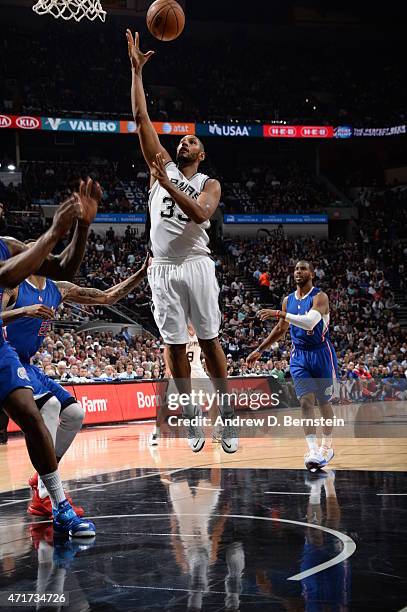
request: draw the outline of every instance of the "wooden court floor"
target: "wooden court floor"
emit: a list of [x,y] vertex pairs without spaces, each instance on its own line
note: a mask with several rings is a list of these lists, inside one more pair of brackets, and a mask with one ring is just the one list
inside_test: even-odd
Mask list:
[[[95,475],[137,468],[155,469],[213,467],[272,469],[304,469],[303,457],[306,450],[304,438],[300,431],[290,437],[275,436],[259,437],[241,437],[239,451],[233,455],[225,454],[219,444],[213,444],[209,435],[203,450],[195,454],[188,448],[185,438],[163,437],[158,447],[151,448],[148,444],[148,436],[153,426],[152,421],[118,426],[100,426],[83,429],[60,464],[61,473],[63,480],[81,480]],[[407,436],[403,435],[406,424],[406,406],[400,402],[400,406],[395,405],[363,408],[362,416],[364,421],[371,419],[370,436],[358,437],[361,427],[352,425],[353,432],[334,436],[335,456],[329,467],[336,470],[407,471]],[[26,487],[28,478],[33,471],[22,436],[10,437],[8,446],[0,446],[0,492],[11,491]],[[339,417],[342,411],[335,410]]]

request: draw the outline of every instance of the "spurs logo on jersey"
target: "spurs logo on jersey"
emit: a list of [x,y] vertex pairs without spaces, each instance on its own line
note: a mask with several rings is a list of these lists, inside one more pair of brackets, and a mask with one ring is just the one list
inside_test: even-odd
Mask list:
[[[150,192],[149,206],[151,221],[151,227],[150,236],[154,257],[177,257],[204,256],[210,253],[208,246],[209,238],[206,231],[210,226],[210,222],[206,221],[199,225],[190,220],[183,212],[165,189],[156,180]],[[197,199],[203,188],[208,176],[198,172],[188,180],[173,162],[169,162],[165,167],[170,180],[182,191],[191,197]]]

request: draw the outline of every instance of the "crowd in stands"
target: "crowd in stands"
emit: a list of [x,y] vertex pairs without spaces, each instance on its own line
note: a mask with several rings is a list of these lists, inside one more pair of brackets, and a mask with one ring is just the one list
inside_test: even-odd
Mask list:
[[[339,39],[330,43],[323,39],[323,52],[306,44],[269,40],[256,40],[258,48],[253,62],[254,41],[238,34],[217,40],[215,33],[213,43],[208,45],[205,38],[200,41],[187,33],[170,45],[158,48],[150,37],[145,36],[142,45],[156,47],[157,53],[145,73],[150,115],[157,120],[207,120],[224,121],[230,119],[267,121],[279,118],[299,123],[349,125],[361,125],[404,121],[407,98],[407,88],[397,50],[370,43],[345,46]],[[54,22],[52,27],[36,29],[34,33],[22,25],[9,26],[2,37],[0,76],[0,112],[9,114],[69,116],[95,116],[98,112],[106,117],[129,116],[129,68],[123,27],[113,21],[102,28],[87,29],[86,35],[73,24]],[[27,40],[31,40],[29,54],[20,53]],[[86,58],[86,62],[73,61],[73,57]],[[352,29],[350,33],[358,40]]]
[[[0,202],[4,202],[9,211],[41,212],[41,205],[59,204],[77,186],[79,177],[89,175],[98,179],[104,190],[103,198],[99,209],[101,213],[134,213],[145,212],[148,200],[149,178],[144,161],[127,164],[98,159],[84,165],[78,162],[26,162],[22,164],[22,186],[0,184]],[[221,177],[214,167],[203,167],[202,171],[219,178],[223,187],[220,206],[223,213],[258,214],[322,212],[335,202],[335,198],[314,174],[312,170],[306,169],[298,163],[278,163],[269,164],[253,162],[252,166],[246,165],[226,168]]]
[[[259,309],[267,305],[272,308],[279,308],[283,297],[293,290],[293,269],[297,260],[305,258],[315,265],[316,284],[329,294],[331,313],[331,336],[338,355],[341,387],[340,401],[398,397],[407,391],[407,334],[397,320],[398,307],[392,290],[405,288],[404,268],[407,249],[402,243],[382,242],[379,251],[361,240],[351,243],[339,239],[331,241],[289,238],[281,235],[255,241],[237,240],[226,242],[226,253],[215,258],[220,291],[223,322],[220,339],[227,358],[229,376],[262,375],[273,376],[286,382],[290,381],[289,364],[290,344],[289,335],[269,350],[253,368],[248,368],[244,359],[269,333],[272,324],[261,322],[257,315]],[[139,337],[133,338],[126,329],[117,337],[104,333],[79,333],[56,330],[47,337],[37,361],[50,375],[77,382],[93,379],[110,380],[125,378],[155,378],[165,376],[162,341]],[[144,256],[143,242],[133,238],[129,227],[125,237],[116,236],[112,228],[104,237],[90,232],[88,249],[81,269],[82,283],[105,289],[119,282],[138,269]],[[150,295],[148,284],[144,282],[124,302],[136,315],[142,307],[149,313]],[[72,310],[63,312],[63,319],[72,319]],[[261,286],[260,278],[268,280]]]

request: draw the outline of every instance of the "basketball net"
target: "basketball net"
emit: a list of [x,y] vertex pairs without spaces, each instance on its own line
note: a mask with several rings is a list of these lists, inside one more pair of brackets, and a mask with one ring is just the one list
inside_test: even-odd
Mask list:
[[33,9],[38,15],[49,14],[56,18],[61,18],[65,20],[75,19],[78,23],[84,17],[92,21],[97,18],[100,18],[103,22],[105,21],[106,13],[102,8],[100,0],[38,0],[33,7]]

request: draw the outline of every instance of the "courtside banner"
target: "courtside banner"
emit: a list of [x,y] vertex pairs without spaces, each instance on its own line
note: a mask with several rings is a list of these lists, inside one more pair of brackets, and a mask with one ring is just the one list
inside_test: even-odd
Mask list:
[[77,400],[85,411],[84,425],[112,422],[122,422],[123,418],[120,399],[119,401],[118,385],[113,384],[83,384],[74,386],[74,394]]
[[254,124],[229,124],[207,123],[209,124],[198,123],[196,126],[196,135],[201,136],[235,137],[261,137],[263,134],[263,126]]
[[266,138],[334,138],[334,126],[314,126],[292,125],[263,125],[263,136]]
[[146,222],[146,213],[140,213],[139,214],[133,213],[128,214],[112,213],[98,213],[94,219],[93,223],[117,223],[130,224],[134,223],[138,224]]
[[42,128],[41,117],[26,116],[0,115],[0,128],[17,128],[27,130],[38,130]]
[[[189,134],[195,134],[196,128],[195,123],[187,122],[153,122],[153,125],[158,135],[168,135],[183,136]],[[126,134],[135,133],[137,128],[134,121],[120,121],[120,132]]]
[[52,131],[64,131],[90,133],[102,133],[106,134],[111,133],[120,133],[120,122],[118,121],[106,119],[106,120],[81,119],[75,118],[63,118],[41,117],[42,129]]
[[285,215],[238,215],[224,214],[223,219],[225,224],[328,224],[328,215],[320,214],[315,214],[303,215],[299,214]]
[[141,420],[155,417],[164,400],[167,387],[167,381],[158,381],[154,382],[124,383],[117,385],[118,394],[120,399],[123,421]]

